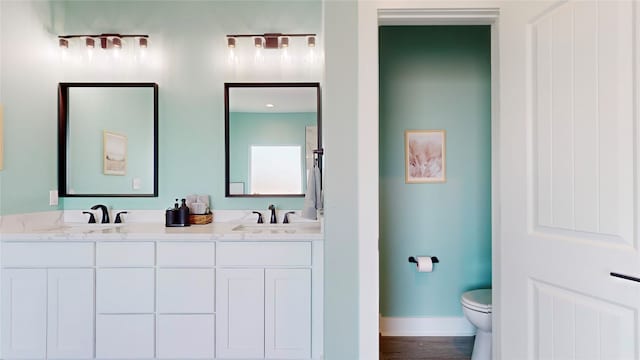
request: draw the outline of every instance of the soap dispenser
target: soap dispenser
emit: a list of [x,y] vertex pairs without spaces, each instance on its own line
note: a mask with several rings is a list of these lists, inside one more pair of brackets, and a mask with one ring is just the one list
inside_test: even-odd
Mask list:
[[170,227],[172,227],[181,226],[179,220],[179,212],[178,199],[175,199],[175,203],[173,208],[170,208],[166,210],[165,217],[166,217],[165,222],[165,226]]
[[179,223],[183,226],[190,226],[190,220],[189,216],[190,212],[189,209],[186,204],[186,199],[182,198],[184,199],[181,199],[181,205],[179,209],[178,210]]

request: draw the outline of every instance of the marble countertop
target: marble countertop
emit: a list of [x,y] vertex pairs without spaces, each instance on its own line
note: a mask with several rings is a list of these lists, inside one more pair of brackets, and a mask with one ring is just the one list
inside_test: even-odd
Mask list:
[[243,241],[276,240],[280,241],[323,240],[324,236],[321,221],[303,222],[296,222],[289,224],[260,224],[245,222],[215,222],[204,225],[193,225],[186,227],[165,227],[164,223],[150,222],[132,222],[120,224],[92,224],[58,221],[44,221],[26,226],[0,226],[0,240],[4,242],[9,241],[40,241],[47,240],[70,241],[131,241],[193,240],[204,241]]

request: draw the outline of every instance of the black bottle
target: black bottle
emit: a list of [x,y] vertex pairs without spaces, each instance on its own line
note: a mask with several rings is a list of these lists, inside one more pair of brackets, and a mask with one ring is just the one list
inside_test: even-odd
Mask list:
[[181,205],[179,209],[178,210],[179,216],[178,214],[179,219],[179,223],[183,225],[184,226],[190,226],[189,211],[189,209],[186,204],[186,199],[182,198],[184,199],[181,199]]
[[181,226],[179,217],[179,213],[178,200],[177,198],[173,208],[170,208],[166,210],[165,219],[165,226],[170,227]]

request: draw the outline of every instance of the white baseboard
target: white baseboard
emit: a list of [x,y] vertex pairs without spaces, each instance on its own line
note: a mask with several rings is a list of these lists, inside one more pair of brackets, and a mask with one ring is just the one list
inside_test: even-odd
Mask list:
[[475,329],[471,323],[464,317],[380,317],[380,331],[383,336],[471,336],[475,334]]

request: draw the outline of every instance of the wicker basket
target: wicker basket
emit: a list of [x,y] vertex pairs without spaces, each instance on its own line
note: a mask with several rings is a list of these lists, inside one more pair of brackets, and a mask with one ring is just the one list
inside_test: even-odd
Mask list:
[[190,224],[193,225],[202,225],[211,223],[213,220],[213,216],[212,212],[207,214],[190,214],[189,216]]

